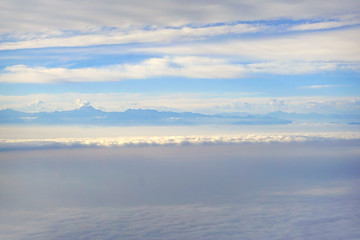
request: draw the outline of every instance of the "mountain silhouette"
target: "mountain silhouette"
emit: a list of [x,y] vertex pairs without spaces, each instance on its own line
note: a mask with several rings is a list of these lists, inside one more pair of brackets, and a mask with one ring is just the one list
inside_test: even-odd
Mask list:
[[74,110],[47,112],[42,112],[30,113],[17,111],[10,109],[0,110],[0,124],[39,124],[54,125],[58,124],[75,125],[100,125],[129,126],[152,125],[189,125],[212,124],[242,124],[253,125],[259,124],[263,125],[274,124],[289,124],[291,121],[264,115],[231,116],[223,115],[208,115],[190,112],[185,112],[159,111],[151,109],[129,109],[123,112],[107,112],[96,109],[92,106],[86,105]]

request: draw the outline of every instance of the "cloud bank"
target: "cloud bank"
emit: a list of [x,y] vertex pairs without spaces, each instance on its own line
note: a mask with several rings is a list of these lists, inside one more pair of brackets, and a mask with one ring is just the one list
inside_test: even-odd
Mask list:
[[[266,203],[255,203],[248,206],[229,206],[187,205],[140,207],[123,209],[115,208],[98,208],[88,209],[74,208],[56,209],[46,213],[26,211],[17,211],[7,216],[13,221],[22,221],[23,226],[21,228],[14,225],[8,226],[4,224],[0,224],[1,236],[9,240],[22,239],[36,240],[55,239],[146,239],[219,239],[279,239],[288,238],[296,240],[305,239],[322,239],[335,240],[339,239],[356,240],[360,235],[359,231],[356,226],[358,222],[356,215],[359,211],[354,200],[346,205],[342,205],[331,198],[327,198],[316,204],[309,199],[300,198],[300,201],[284,201],[277,202],[273,200]],[[26,218],[31,216],[31,222]]]
[[54,150],[1,152],[0,171],[1,204],[0,209],[0,238],[12,240],[25,239],[31,240],[66,239],[219,239],[295,239],[325,239],[330,240],[345,239],[354,240],[359,238],[359,160],[359,139],[341,140],[318,139],[310,142],[287,142],[202,145],[168,146],[135,148],[131,147],[107,149],[58,149]]
[[0,139],[0,151],[24,150],[45,149],[87,148],[111,148],[133,146],[146,146],[193,145],[226,144],[255,143],[280,143],[303,142],[321,141],[352,140],[360,139],[360,134],[354,133],[335,132],[335,133],[326,132],[326,133],[291,134],[275,135],[261,135],[251,134],[240,136],[153,136],[149,137],[143,136],[108,138],[64,138],[42,139]]

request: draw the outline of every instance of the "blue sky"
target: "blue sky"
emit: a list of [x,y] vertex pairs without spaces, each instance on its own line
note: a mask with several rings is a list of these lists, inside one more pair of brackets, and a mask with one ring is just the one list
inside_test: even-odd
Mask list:
[[[26,111],[51,111],[77,108],[79,102],[89,101],[94,106],[103,110],[124,110],[130,107],[180,111],[196,111],[205,113],[226,112],[267,112],[278,110],[293,112],[358,112],[360,108],[360,64],[360,18],[358,1],[328,1],[324,6],[322,1],[297,1],[295,5],[289,1],[224,1],[220,4],[212,1],[159,1],[150,4],[145,1],[116,1],[108,0],[100,4],[95,1],[88,1],[85,7],[81,1],[49,1],[1,1],[0,48],[0,109],[11,108]],[[282,104],[274,106],[274,101]]]

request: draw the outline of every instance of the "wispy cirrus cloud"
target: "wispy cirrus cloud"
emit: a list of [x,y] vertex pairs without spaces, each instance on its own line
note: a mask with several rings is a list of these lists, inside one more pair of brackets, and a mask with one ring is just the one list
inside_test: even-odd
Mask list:
[[53,47],[81,47],[99,45],[124,44],[133,43],[169,43],[173,42],[209,40],[219,36],[241,36],[242,34],[257,33],[261,33],[270,34],[297,31],[320,30],[352,26],[360,23],[360,21],[337,21],[323,21],[312,23],[299,23],[295,22],[287,25],[275,25],[268,23],[260,23],[255,21],[248,23],[235,23],[229,22],[198,26],[187,25],[176,27],[161,27],[155,26],[148,28],[131,28],[127,29],[109,28],[95,28],[84,31],[63,30],[54,30],[46,32],[36,32],[13,34],[7,36],[0,45],[0,50],[30,49],[34,49]]
[[25,34],[18,36],[14,35],[12,41],[5,41],[0,44],[0,50],[27,49],[36,48],[59,47],[77,47],[99,45],[119,44],[138,43],[166,43],[176,41],[191,41],[205,39],[211,37],[232,34],[254,33],[270,27],[260,24],[240,24],[224,24],[213,26],[203,26],[198,27],[184,26],[177,28],[164,28],[154,27],[146,30],[142,29],[117,30],[115,29],[109,31],[100,29],[94,32],[84,33],[78,32],[70,33],[58,31],[48,34]]
[[295,31],[299,31],[318,30],[324,30],[328,29],[339,28],[347,26],[358,25],[359,23],[359,21],[358,20],[352,21],[340,21],[334,20],[332,21],[326,21],[314,22],[310,22],[302,24],[298,24],[290,27],[289,30]]
[[19,65],[7,66],[0,75],[0,82],[9,83],[46,83],[69,82],[108,82],[159,77],[178,77],[204,79],[236,79],[248,77],[254,74],[275,74],[286,75],[307,74],[328,71],[334,71],[340,68],[342,69],[344,64],[339,67],[336,63],[318,62],[285,62],[279,61],[242,64],[231,62],[230,60],[217,58],[192,56],[177,56],[173,57],[167,56],[160,58],[150,58],[138,63],[109,65],[100,67],[74,68],[70,68],[58,67],[54,68],[40,67],[32,67],[24,65]]
[[314,32],[305,34],[285,35],[280,35],[262,38],[238,39],[227,39],[213,43],[195,43],[170,46],[153,47],[136,49],[139,52],[146,52],[167,54],[188,55],[205,55],[212,56],[216,55],[235,56],[241,59],[245,59],[254,61],[258,60],[267,61],[300,61],[345,62],[360,62],[360,46],[357,44],[360,40],[360,36],[358,28],[352,29],[340,30],[323,33]]
[[155,77],[177,77],[200,78],[212,78],[216,79],[241,77],[244,73],[244,67],[239,64],[232,64],[223,59],[217,59],[204,57],[184,56],[174,57],[151,58],[137,64],[121,64],[102,67],[68,69],[69,68],[59,68],[31,67],[21,65],[9,66],[5,68],[5,72],[0,75],[0,82],[16,83],[40,83],[69,82],[98,82],[117,81],[133,79],[143,79]]
[[328,88],[339,87],[342,85],[311,85],[309,86],[305,86],[299,88],[301,89],[315,89]]

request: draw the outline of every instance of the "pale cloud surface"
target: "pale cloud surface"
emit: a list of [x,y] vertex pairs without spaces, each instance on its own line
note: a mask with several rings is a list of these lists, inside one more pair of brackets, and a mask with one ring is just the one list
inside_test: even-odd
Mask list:
[[1,174],[0,237],[8,240],[29,239],[193,239],[344,239],[354,240],[360,237],[359,224],[359,140],[315,140],[305,142],[286,142],[201,145],[133,146],[105,149],[86,148],[15,151],[1,152]]
[[359,223],[360,181],[360,2],[356,0],[303,0],[299,1],[275,0],[174,1],[170,0],[75,1],[63,0],[0,0],[0,238],[12,240],[71,239],[297,239],[360,239]]

